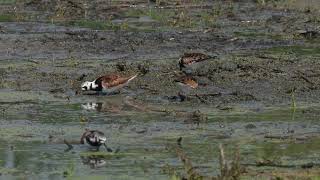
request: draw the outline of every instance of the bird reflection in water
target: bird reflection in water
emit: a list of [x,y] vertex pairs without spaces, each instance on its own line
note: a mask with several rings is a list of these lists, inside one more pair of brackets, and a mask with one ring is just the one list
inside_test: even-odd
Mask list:
[[81,156],[82,162],[85,165],[91,166],[89,167],[93,169],[102,167],[106,166],[106,160],[100,157],[94,156]]
[[117,113],[121,112],[122,108],[120,105],[116,104],[109,103],[105,102],[104,103],[100,102],[89,102],[91,103],[82,104],[81,107],[86,110],[95,110],[100,112],[100,111],[104,112],[108,112]]
[[82,104],[81,106],[83,109],[91,111],[94,110],[101,112],[121,113],[124,113],[125,111],[129,111],[133,110],[143,112],[148,112],[150,111],[150,107],[148,105],[134,99],[134,98],[128,96],[122,99],[111,99],[100,102],[91,102]]

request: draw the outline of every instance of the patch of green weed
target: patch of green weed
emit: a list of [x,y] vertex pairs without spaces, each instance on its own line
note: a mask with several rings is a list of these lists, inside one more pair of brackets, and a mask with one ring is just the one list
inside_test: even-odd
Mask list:
[[70,22],[70,25],[75,26],[89,28],[91,29],[102,30],[108,29],[113,26],[110,23],[98,21],[82,20],[77,20],[79,21]]
[[16,3],[16,0],[0,0],[0,5],[11,5]]
[[10,22],[15,21],[15,16],[10,14],[0,14],[0,22]]

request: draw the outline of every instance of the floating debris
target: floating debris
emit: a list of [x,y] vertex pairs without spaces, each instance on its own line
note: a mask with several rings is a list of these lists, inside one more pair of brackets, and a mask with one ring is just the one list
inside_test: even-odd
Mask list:
[[[233,159],[231,163],[228,163],[225,157],[223,146],[220,144],[219,148],[220,152],[219,160],[220,164],[220,175],[216,176],[205,176],[198,172],[190,158],[187,156],[182,147],[180,143],[181,143],[182,138],[180,137],[177,141],[177,145],[175,148],[176,153],[179,158],[183,164],[184,168],[184,174],[185,174],[181,179],[195,180],[198,179],[210,179],[214,180],[223,179],[240,179],[240,175],[245,172],[245,169],[241,166],[240,165],[240,154],[238,149],[235,151]],[[175,171],[174,169],[170,171]]]

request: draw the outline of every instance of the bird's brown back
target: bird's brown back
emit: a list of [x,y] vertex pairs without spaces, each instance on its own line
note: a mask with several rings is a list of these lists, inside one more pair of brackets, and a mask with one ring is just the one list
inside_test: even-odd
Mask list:
[[102,86],[108,88],[109,88],[117,86],[121,84],[125,84],[132,76],[128,77],[124,77],[117,74],[109,74],[111,75],[107,75],[99,77],[96,81],[101,81]]

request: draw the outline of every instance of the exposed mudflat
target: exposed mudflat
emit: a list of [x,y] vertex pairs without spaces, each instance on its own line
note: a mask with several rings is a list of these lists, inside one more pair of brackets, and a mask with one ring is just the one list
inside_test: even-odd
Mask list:
[[[61,179],[65,178],[84,179],[172,179],[183,176],[190,178],[176,152],[177,139],[182,137],[181,146],[193,163],[194,169],[204,177],[219,176],[219,143],[224,145],[228,160],[232,159],[235,149],[240,151],[241,177],[250,179],[259,175],[262,179],[299,177],[303,178],[319,177],[319,152],[320,126],[319,121],[320,80],[319,9],[319,2],[315,1],[243,1],[192,1],[188,2],[170,1],[156,3],[140,1],[92,1],[88,2],[72,0],[54,1],[33,0],[22,2],[18,1],[0,2],[0,143],[0,179],[18,179],[25,176],[32,179]],[[119,93],[107,96],[81,92],[80,87],[81,82],[112,72],[129,75],[139,73],[138,77]],[[110,147],[119,150],[115,153],[95,152],[78,143],[84,128],[98,129],[107,135]],[[179,58],[185,53],[198,52],[212,56],[212,58],[189,66],[181,71],[178,65]],[[193,77],[198,87],[182,86],[174,81],[185,74]],[[71,143],[74,148],[68,151],[64,139]]]

